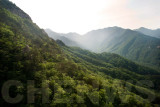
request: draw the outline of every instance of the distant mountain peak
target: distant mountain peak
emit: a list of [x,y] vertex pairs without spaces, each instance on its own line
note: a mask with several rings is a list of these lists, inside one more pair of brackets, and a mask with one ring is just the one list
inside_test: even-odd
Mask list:
[[75,32],[70,32],[66,34],[69,35],[81,35]]
[[146,35],[158,38],[160,38],[160,29],[153,29],[155,30],[143,27],[138,28],[140,29],[135,29],[135,31],[137,31]]
[[137,29],[147,29],[149,28],[141,27],[139,28]]

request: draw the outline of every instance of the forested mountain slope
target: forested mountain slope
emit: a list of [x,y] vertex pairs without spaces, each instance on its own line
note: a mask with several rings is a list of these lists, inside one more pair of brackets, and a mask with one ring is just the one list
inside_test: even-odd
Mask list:
[[[113,107],[122,106],[120,107],[133,106],[153,106],[159,103],[159,96],[158,87],[150,87],[146,84],[140,84],[139,77],[143,77],[143,81],[147,79],[152,81],[155,86],[159,82],[155,79],[150,77],[154,75],[159,76],[159,72],[139,66],[129,61],[129,66],[119,65],[117,58],[114,59],[115,61],[110,60],[110,56],[112,59],[112,54],[105,54],[99,55],[96,59],[91,53],[83,58],[79,58],[84,55],[83,54],[80,49],[76,50],[80,55],[79,57],[74,55],[71,48],[66,47],[62,42],[59,42],[60,46],[56,43],[53,39],[49,38],[47,34],[35,24],[32,21],[29,16],[8,0],[0,0],[0,87],[1,91],[0,102],[0,106],[33,107],[52,107],[57,106],[61,107],[70,106],[78,106],[82,107],[89,106],[95,107],[99,106],[103,107],[108,106]],[[34,88],[42,88],[46,89],[40,92]],[[139,84],[132,83],[131,81],[124,81],[130,79]],[[20,99],[15,99],[16,95],[21,95]],[[121,61],[126,63],[129,60],[123,60],[123,57]],[[5,93],[9,87],[9,95]],[[11,6],[15,11],[8,10]],[[121,57],[116,55],[120,61]],[[120,75],[126,78],[117,77]],[[89,62],[86,58],[89,58]],[[44,91],[45,95],[42,95]],[[124,72],[122,74],[119,72]],[[134,68],[132,64],[135,66]],[[32,94],[37,93],[34,95]]]
[[[83,66],[85,66],[89,69],[96,72],[96,71],[100,72],[99,71],[106,73],[106,74],[111,76],[114,78],[116,78],[124,80],[132,79],[136,81],[139,80],[143,79],[147,79],[152,78],[153,80],[152,76],[159,75],[160,75],[160,72],[157,71],[149,68],[147,67],[141,66],[120,56],[116,54],[108,53],[100,53],[102,54],[93,53],[89,51],[74,47],[68,47],[62,42],[58,40],[57,39],[57,43],[63,48],[64,53],[68,54],[68,57],[72,59],[73,60],[78,63],[83,64]],[[154,81],[156,81],[158,82],[158,79]],[[160,83],[156,83],[158,84]],[[156,84],[155,85],[156,87]]]
[[[137,32],[130,30],[123,30],[119,33],[115,31],[112,31],[118,35],[119,36],[114,37],[110,40],[108,42],[108,39],[104,40],[99,47],[100,50],[97,52],[109,52],[116,53],[127,58],[138,62],[143,63],[154,66],[156,65],[157,67],[160,66],[160,47],[159,49],[160,43],[160,39],[155,38],[147,36]],[[108,36],[114,36],[114,34],[112,34]]]
[[[133,92],[145,98],[146,98],[146,95],[144,95],[150,91],[148,90],[149,91],[145,90],[145,92],[142,88],[143,92],[139,92],[133,89],[138,86],[134,86],[135,85],[142,86],[140,87],[146,88],[145,84],[144,87],[142,85],[145,80],[147,82],[152,81],[154,86],[149,88],[154,89],[159,93],[160,76],[160,72],[157,71],[143,66],[141,66],[120,56],[116,54],[106,53],[96,54],[98,53],[93,53],[89,51],[74,47],[69,47],[65,45],[62,41],[58,40],[57,39],[57,43],[63,48],[63,52],[67,55],[68,59],[72,60],[78,64],[81,65],[89,70],[93,71],[98,74],[111,76],[113,78],[118,79],[122,81],[122,83],[128,81],[126,82],[132,83],[133,87],[132,86],[131,92]],[[155,101],[159,101],[159,97],[157,97]]]

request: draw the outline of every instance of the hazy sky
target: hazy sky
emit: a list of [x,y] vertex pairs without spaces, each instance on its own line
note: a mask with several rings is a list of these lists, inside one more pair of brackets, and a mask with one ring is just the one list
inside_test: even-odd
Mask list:
[[65,33],[72,32],[76,32],[82,34],[83,34],[91,30],[113,26],[117,26],[121,27],[134,29],[140,27],[145,27],[154,29],[156,28],[160,28],[160,0],[9,0],[13,2],[28,14],[29,14],[34,22],[42,28],[49,28],[56,32]]

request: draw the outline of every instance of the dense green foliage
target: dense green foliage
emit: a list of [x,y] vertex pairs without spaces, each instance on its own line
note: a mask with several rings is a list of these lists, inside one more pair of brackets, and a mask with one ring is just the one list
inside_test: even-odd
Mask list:
[[[72,48],[66,47],[64,43],[60,41],[55,42],[54,40],[48,37],[48,35],[28,18],[23,16],[26,14],[21,11],[14,5],[7,0],[0,0],[0,58],[0,89],[2,89],[5,82],[9,80],[16,80],[21,81],[22,85],[18,87],[10,87],[10,95],[14,98],[18,93],[24,96],[20,102],[14,104],[7,102],[4,98],[7,96],[0,96],[0,106],[32,107],[43,106],[49,107],[56,106],[60,107],[67,106],[81,106],[83,107],[88,106],[115,107],[119,106],[122,107],[131,106],[129,107],[138,106],[142,107],[144,106],[149,107],[159,103],[159,96],[158,87],[149,87],[151,86],[143,83],[137,80],[152,80],[155,86],[158,84],[158,79],[152,79],[153,75],[159,76],[159,72],[157,71],[140,66],[115,54],[110,54],[106,53],[98,54],[92,53],[88,51],[76,48]],[[45,88],[45,92],[49,94],[48,103],[44,104],[42,102],[43,95],[39,94],[35,94],[35,102],[31,103],[27,102],[32,99],[27,99],[28,95],[36,90],[32,88],[28,84],[29,80],[34,80],[35,86],[32,87],[40,88],[49,85]],[[10,6],[21,13],[17,14],[15,12],[11,11],[7,8]],[[7,2],[7,6],[8,7],[4,6]],[[18,15],[22,13],[24,15]],[[28,92],[26,91],[31,90]]]

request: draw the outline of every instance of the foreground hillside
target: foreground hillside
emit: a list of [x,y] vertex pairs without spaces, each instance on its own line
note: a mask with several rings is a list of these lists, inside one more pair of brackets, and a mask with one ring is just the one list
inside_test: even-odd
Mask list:
[[[47,34],[35,24],[32,21],[30,17],[16,6],[7,0],[0,0],[0,88],[2,93],[0,97],[0,106],[33,107],[52,107],[56,106],[60,107],[71,106],[79,106],[83,107],[87,106],[92,107],[96,106],[107,107],[119,106],[123,107],[130,106],[148,106],[155,106],[159,104],[158,79],[151,77],[155,76],[159,77],[159,72],[154,70],[143,67],[124,59],[118,55],[105,53],[103,54],[96,54],[86,51],[79,49],[74,49],[67,47],[60,40],[57,44],[53,39],[49,38]],[[148,80],[147,83],[138,80]],[[148,82],[152,84],[148,85]]]

